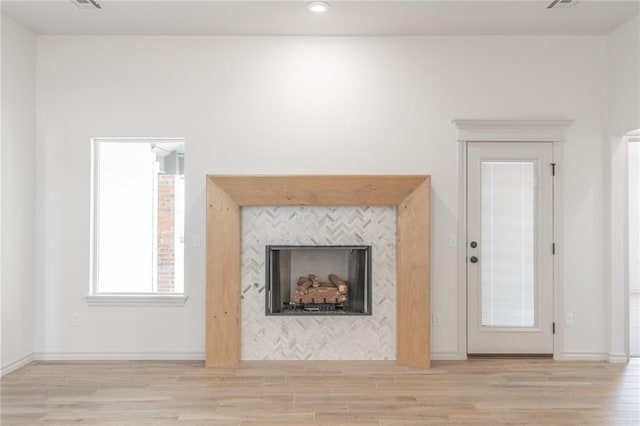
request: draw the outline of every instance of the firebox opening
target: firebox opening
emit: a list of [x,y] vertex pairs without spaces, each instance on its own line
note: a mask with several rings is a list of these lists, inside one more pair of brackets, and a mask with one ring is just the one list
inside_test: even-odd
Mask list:
[[271,246],[266,246],[266,315],[371,315],[371,246]]

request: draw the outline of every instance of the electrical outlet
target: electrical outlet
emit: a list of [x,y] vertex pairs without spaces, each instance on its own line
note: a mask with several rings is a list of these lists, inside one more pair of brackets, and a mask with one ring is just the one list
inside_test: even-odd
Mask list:
[[432,316],[432,323],[433,327],[439,327],[440,325],[440,315],[437,313],[433,313]]
[[73,327],[78,327],[80,324],[80,317],[78,313],[74,313],[73,315],[72,313],[72,318],[71,323]]
[[568,327],[572,327],[574,324],[574,319],[573,314],[569,313],[568,313],[566,314],[565,315],[565,325]]

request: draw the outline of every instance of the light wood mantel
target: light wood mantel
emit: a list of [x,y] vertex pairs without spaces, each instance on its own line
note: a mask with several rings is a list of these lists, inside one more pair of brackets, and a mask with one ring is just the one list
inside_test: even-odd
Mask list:
[[397,363],[420,367],[429,367],[430,363],[430,176],[388,175],[354,176],[327,175],[321,176],[228,176],[208,175],[207,180],[207,288],[206,311],[206,367],[215,367],[235,365],[240,362],[240,293],[241,250],[240,209],[246,206],[396,206],[397,213]]

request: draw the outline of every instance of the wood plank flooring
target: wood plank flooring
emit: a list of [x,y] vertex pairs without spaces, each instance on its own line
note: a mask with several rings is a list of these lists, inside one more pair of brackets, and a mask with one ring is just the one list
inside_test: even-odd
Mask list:
[[628,364],[610,364],[603,362],[560,362],[547,359],[479,359],[452,362],[434,361],[431,369],[408,368],[386,361],[246,361],[238,367],[205,369],[203,362],[136,361],[128,362],[35,362],[1,379],[1,422],[3,426],[44,424],[57,425],[83,424],[96,425],[355,425],[359,426],[432,425],[640,425],[640,358]]

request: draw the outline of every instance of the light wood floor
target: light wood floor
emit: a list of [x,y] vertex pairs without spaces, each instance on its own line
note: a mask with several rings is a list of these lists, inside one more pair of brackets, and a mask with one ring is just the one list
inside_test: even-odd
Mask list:
[[244,362],[237,368],[205,369],[202,362],[109,362],[33,363],[2,378],[2,425],[47,423],[57,425],[83,424],[118,425],[158,424],[227,425],[431,425],[457,424],[492,425],[640,425],[640,359],[625,365],[596,362],[555,362],[549,359],[527,360],[478,360],[453,362],[433,362],[433,368],[426,370],[398,366],[393,362],[303,362]]

